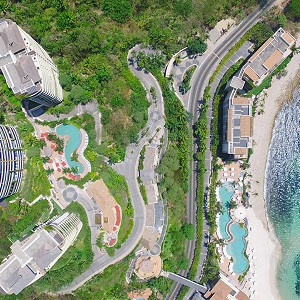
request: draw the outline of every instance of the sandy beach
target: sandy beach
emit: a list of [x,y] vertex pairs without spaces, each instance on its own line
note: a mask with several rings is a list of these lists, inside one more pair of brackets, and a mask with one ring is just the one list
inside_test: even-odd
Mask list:
[[300,54],[296,54],[287,67],[287,75],[279,79],[273,78],[272,87],[266,90],[266,97],[263,114],[255,116],[253,127],[253,153],[250,158],[250,169],[249,173],[252,174],[251,189],[251,193],[258,193],[258,196],[251,195],[250,200],[252,208],[248,209],[249,226],[251,229],[249,232],[249,248],[254,249],[250,256],[250,263],[252,259],[253,268],[255,271],[256,290],[254,299],[261,300],[267,299],[270,300],[276,300],[281,299],[277,288],[276,279],[276,272],[277,266],[280,256],[280,245],[275,235],[271,225],[268,221],[265,207],[264,190],[266,162],[275,118],[277,113],[281,106],[282,102],[291,96],[291,92],[300,81]]

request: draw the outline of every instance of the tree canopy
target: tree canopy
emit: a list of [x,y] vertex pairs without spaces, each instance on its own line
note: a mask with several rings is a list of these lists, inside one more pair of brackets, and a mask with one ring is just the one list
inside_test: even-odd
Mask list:
[[203,42],[202,38],[198,37],[195,38],[191,39],[190,39],[187,44],[188,49],[188,53],[191,55],[196,54],[200,54],[204,53],[207,49],[207,44],[204,42]]

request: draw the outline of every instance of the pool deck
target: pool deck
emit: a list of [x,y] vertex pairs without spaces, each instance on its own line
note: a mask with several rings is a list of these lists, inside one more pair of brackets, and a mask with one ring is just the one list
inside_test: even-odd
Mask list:
[[[230,231],[230,226],[235,223],[245,222],[244,220],[240,220],[236,218],[234,214],[234,210],[230,210],[230,220],[226,226],[226,230],[230,238],[226,240],[225,246],[219,245],[218,249],[221,259],[219,265],[221,273],[225,275],[233,284],[242,290],[248,295],[250,295],[248,275],[242,282],[238,282],[239,275],[233,272],[233,264],[231,260],[231,256],[227,253],[226,248],[226,244],[231,241],[235,238]],[[242,168],[240,162],[234,162],[228,165],[218,161],[224,165],[218,174],[218,179],[224,185],[231,185],[234,189],[234,193],[232,198],[237,204],[238,208],[244,207],[242,203],[242,193],[244,177],[245,172]],[[217,217],[217,236],[222,239],[221,232],[219,226],[219,220]],[[217,200],[221,201],[219,193],[221,188],[217,188]],[[245,241],[247,248],[247,235]],[[248,216],[245,212],[245,218]],[[249,267],[250,266],[250,262],[248,258]]]
[[87,173],[91,172],[91,165],[89,161],[84,157],[84,152],[88,145],[89,139],[89,138],[85,130],[81,129],[80,130],[81,138],[81,142],[79,146],[76,151],[76,152],[78,155],[78,161],[83,165],[83,169],[82,176],[83,177],[87,175]]

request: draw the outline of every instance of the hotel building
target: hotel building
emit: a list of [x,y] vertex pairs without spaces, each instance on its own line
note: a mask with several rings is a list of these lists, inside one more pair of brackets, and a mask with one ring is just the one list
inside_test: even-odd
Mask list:
[[272,37],[271,37],[252,55],[243,69],[243,78],[247,80],[251,80],[255,85],[259,85],[267,75],[269,75],[287,56],[291,54],[291,49],[295,42],[295,38],[281,28],[279,28]]
[[56,216],[37,228],[33,234],[25,236],[11,245],[11,254],[4,260],[0,266],[0,292],[3,294],[19,294],[22,290],[36,281],[44,275],[58,260],[75,241],[82,227],[82,223],[75,213],[65,213],[61,216]]
[[19,190],[22,178],[22,173],[24,160],[21,143],[17,132],[15,128],[11,126],[6,126],[0,125],[0,200],[11,195],[15,193]]
[[295,43],[295,39],[281,28],[279,28],[249,59],[246,64],[242,67],[226,86],[227,95],[223,103],[223,121],[222,144],[222,152],[231,155],[235,159],[243,159],[248,157],[248,149],[252,147],[252,124],[253,120],[252,113],[252,99],[243,97],[245,81],[251,82],[251,85],[259,85],[291,52],[291,48]]
[[10,20],[2,19],[0,22],[0,67],[8,85],[14,93],[26,97],[30,100],[31,104],[29,108],[33,111],[43,107],[49,107],[57,104],[61,102],[63,98],[62,88],[61,88],[58,77],[59,76],[57,68],[48,54],[37,42],[14,22]]

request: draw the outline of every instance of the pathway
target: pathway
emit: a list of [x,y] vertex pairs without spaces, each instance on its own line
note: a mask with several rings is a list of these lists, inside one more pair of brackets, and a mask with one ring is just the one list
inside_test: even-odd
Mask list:
[[96,139],[97,143],[101,145],[102,129],[101,118],[101,114],[99,110],[97,101],[94,98],[94,100],[86,104],[79,104],[72,109],[68,114],[52,115],[46,114],[46,113],[36,118],[42,121],[56,121],[64,119],[68,119],[73,117],[77,115],[81,115],[85,112],[86,112],[93,116],[95,121]]
[[194,290],[199,291],[202,293],[204,293],[208,290],[207,289],[206,287],[184,277],[173,273],[171,272],[162,271],[161,274],[163,276],[172,280],[188,287],[189,287]]
[[[164,109],[162,93],[159,85],[156,79],[150,73],[146,73],[142,70],[138,69],[135,64],[129,64],[130,71],[139,78],[147,91],[147,95],[151,101],[152,99],[150,92],[151,87],[155,88],[157,96],[156,102],[152,101],[150,108],[148,110],[149,118],[145,128],[140,132],[148,132],[142,137],[141,137],[137,144],[130,144],[127,148],[124,162],[112,165],[114,169],[125,177],[128,187],[134,211],[134,225],[128,239],[122,244],[121,248],[116,249],[114,257],[109,257],[107,254],[95,249],[94,241],[92,240],[92,244],[94,253],[94,259],[92,264],[84,273],[79,276],[68,286],[61,289],[59,293],[64,294],[69,293],[76,289],[109,266],[123,259],[133,251],[139,242],[142,236],[144,230],[146,218],[146,213],[144,201],[140,193],[139,186],[137,181],[138,173],[138,164],[141,150],[145,144],[149,141],[156,132],[157,127],[164,127],[165,122],[163,117],[164,113]],[[83,199],[77,199],[84,205],[87,212],[91,213],[91,209],[87,208],[89,204],[85,204]],[[92,238],[97,235],[93,231],[93,225],[92,228]],[[128,52],[128,59],[133,49]],[[91,214],[88,219],[92,218]],[[135,49],[139,47],[138,45]]]

